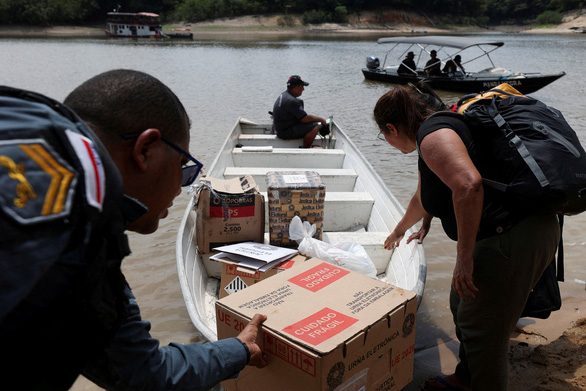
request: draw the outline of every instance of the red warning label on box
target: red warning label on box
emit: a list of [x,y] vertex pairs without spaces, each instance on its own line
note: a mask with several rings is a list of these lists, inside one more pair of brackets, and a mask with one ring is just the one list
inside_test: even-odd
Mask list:
[[251,217],[255,216],[255,194],[245,195],[240,195],[222,194],[221,196],[213,192],[210,195],[209,216],[212,218],[222,218],[227,219]]
[[349,273],[349,271],[330,264],[325,262],[300,274],[288,280],[290,282],[314,292],[316,292],[325,287],[335,282]]
[[328,308],[324,308],[316,313],[298,322],[283,329],[282,331],[302,340],[307,343],[315,346],[333,337],[346,329],[358,321],[358,319],[348,316]]

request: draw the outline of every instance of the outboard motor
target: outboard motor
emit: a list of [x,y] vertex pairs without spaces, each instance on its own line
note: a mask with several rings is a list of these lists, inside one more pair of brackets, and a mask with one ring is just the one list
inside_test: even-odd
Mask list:
[[367,68],[371,70],[375,70],[380,68],[380,62],[378,57],[369,56],[366,60],[366,64]]

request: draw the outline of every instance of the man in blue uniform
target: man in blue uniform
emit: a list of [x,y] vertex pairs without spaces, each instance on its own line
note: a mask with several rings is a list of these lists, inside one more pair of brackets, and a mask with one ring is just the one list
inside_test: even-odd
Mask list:
[[150,323],[141,319],[139,308],[120,269],[121,261],[129,252],[125,229],[144,234],[153,233],[182,187],[194,182],[202,165],[189,154],[189,121],[184,108],[173,92],[158,80],[144,73],[130,70],[114,70],[99,75],[82,84],[67,97],[66,102],[75,112],[53,100],[30,92],[0,87],[0,331],[4,363],[0,368],[2,390],[66,390],[81,373],[102,387],[111,390],[192,390],[210,387],[227,378],[233,377],[248,364],[261,368],[267,365],[266,357],[256,343],[258,328],[267,317],[257,314],[237,337],[206,344],[172,344],[162,347],[149,333]]
[[304,108],[303,100],[299,99],[304,90],[304,87],[310,85],[297,75],[292,75],[287,82],[287,90],[282,93],[277,99],[273,108],[273,125],[278,137],[282,139],[303,139],[303,148],[310,148],[318,132],[323,136],[327,135],[329,131],[325,118],[307,114]]

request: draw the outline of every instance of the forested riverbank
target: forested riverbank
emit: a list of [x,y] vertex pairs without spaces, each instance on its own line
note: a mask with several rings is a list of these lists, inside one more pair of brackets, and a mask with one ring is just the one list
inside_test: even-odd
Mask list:
[[427,26],[440,29],[481,28],[521,25],[525,30],[537,26],[550,26],[557,25],[574,16],[583,12],[583,2],[579,0],[475,0],[460,1],[440,0],[415,0],[408,2],[401,0],[300,0],[168,0],[164,1],[144,0],[109,0],[105,1],[89,0],[29,0],[25,2],[20,0],[0,0],[0,26],[16,26],[45,27],[66,25],[73,26],[97,26],[103,23],[108,12],[149,12],[159,14],[165,24],[213,23],[243,17],[249,17],[273,20],[279,28],[295,28],[331,24],[337,24],[349,27],[362,27],[391,28],[395,25]]

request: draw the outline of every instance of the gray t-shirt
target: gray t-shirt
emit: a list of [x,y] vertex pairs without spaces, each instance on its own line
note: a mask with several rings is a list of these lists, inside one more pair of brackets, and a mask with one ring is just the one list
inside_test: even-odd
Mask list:
[[276,100],[273,109],[273,121],[275,130],[278,132],[282,131],[294,125],[307,115],[304,109],[304,105],[303,100],[296,98],[288,91],[284,91]]

